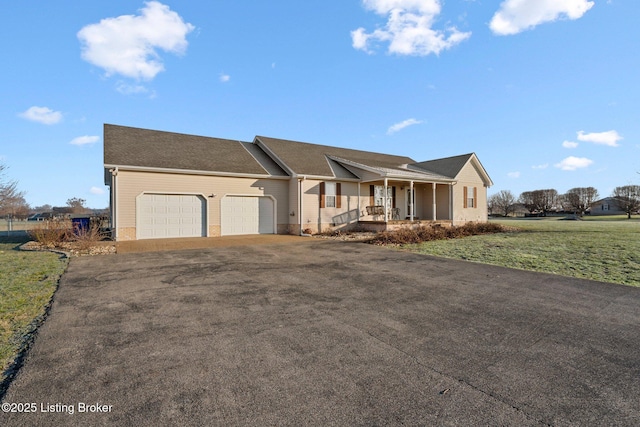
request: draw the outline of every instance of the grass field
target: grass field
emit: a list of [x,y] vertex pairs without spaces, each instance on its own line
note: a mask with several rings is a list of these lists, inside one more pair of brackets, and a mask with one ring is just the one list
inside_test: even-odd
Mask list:
[[67,259],[63,259],[60,255],[49,252],[29,252],[14,250],[20,242],[0,237],[0,367],[2,374],[0,378],[0,397],[3,391],[2,387],[8,374],[7,369],[24,346],[42,318],[56,288],[59,279],[67,265]]
[[598,217],[593,217],[583,221],[567,221],[556,218],[542,219],[514,219],[492,220],[492,222],[517,228],[522,231],[469,237],[469,238],[427,242],[415,245],[407,245],[402,248],[419,253],[478,262],[526,270],[545,272],[574,277],[635,286],[640,286],[640,221],[620,218],[606,219]]

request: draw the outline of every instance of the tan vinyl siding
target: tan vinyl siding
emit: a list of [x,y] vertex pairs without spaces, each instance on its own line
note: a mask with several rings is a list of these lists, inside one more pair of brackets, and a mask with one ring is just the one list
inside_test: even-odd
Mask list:
[[341,182],[339,188],[336,189],[336,197],[340,197],[340,201],[336,200],[336,205],[341,207],[320,207],[321,184],[326,181],[308,179],[303,181],[303,197],[302,230],[308,229],[315,233],[331,229],[343,227],[356,222],[358,217],[357,214],[357,183],[347,182]]
[[298,197],[298,193],[300,184],[297,179],[290,179],[288,182],[288,188],[289,212],[294,214],[293,215],[289,215],[288,220],[290,233],[295,234],[299,234],[301,230],[299,226],[300,211],[300,207]]
[[[465,222],[484,222],[488,220],[487,201],[487,188],[484,183],[481,175],[472,162],[468,162],[460,172],[457,177],[457,182],[453,187],[453,200],[454,224],[459,225]],[[467,201],[467,197],[471,197],[469,191],[473,191],[471,187],[475,187],[474,200],[475,207],[466,206]]]
[[437,185],[436,190],[437,210],[436,212],[437,220],[446,220],[450,219],[450,207],[449,198],[450,186],[447,184],[443,185]]
[[178,194],[195,194],[203,196],[207,201],[207,224],[210,230],[220,228],[220,200],[226,195],[240,195],[273,196],[277,204],[277,212],[276,216],[278,225],[289,223],[289,198],[288,194],[289,180],[244,178],[162,173],[126,171],[120,170],[117,177],[117,229],[136,228],[136,197],[143,193]]

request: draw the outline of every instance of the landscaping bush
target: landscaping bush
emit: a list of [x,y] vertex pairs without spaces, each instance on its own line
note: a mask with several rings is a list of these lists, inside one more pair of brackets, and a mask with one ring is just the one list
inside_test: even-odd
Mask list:
[[76,245],[72,248],[79,250],[85,250],[93,246],[98,242],[105,239],[106,235],[103,231],[101,220],[92,218],[87,228],[74,227],[71,220],[66,219],[62,220],[55,219],[44,221],[28,232],[31,239],[47,248],[54,249],[69,249],[71,244]]
[[468,223],[462,226],[454,227],[430,226],[424,225],[414,228],[402,228],[397,230],[381,232],[375,238],[371,240],[371,243],[381,245],[395,245],[414,244],[428,241],[448,239],[465,237],[475,235],[494,233],[506,231],[504,227],[500,225],[491,223]]
[[28,231],[29,236],[35,241],[48,248],[58,248],[63,242],[67,241],[73,235],[71,221],[69,220],[62,220],[53,219],[44,221],[36,226],[36,227]]
[[93,246],[98,242],[102,240],[106,237],[106,233],[102,232],[101,223],[98,221],[91,220],[88,228],[80,228],[74,229],[72,234],[69,237],[69,241],[76,242],[78,247],[76,249],[80,250],[84,250],[88,249]]

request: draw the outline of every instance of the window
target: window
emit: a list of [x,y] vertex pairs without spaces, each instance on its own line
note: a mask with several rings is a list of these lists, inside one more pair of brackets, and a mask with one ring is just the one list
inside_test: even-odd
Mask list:
[[320,194],[320,208],[341,208],[341,183],[329,182],[321,182],[319,186]]
[[464,199],[464,208],[473,208],[477,207],[477,188],[475,187],[464,187],[463,195]]
[[325,207],[336,207],[336,184],[331,182],[327,182],[326,184],[325,182]]

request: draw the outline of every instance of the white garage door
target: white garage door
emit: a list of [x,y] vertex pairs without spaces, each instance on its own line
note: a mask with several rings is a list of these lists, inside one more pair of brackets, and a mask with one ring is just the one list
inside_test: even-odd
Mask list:
[[272,199],[268,197],[234,196],[227,196],[222,199],[221,204],[221,235],[256,234],[274,234],[274,204]]
[[138,197],[138,204],[137,239],[180,237],[199,237],[206,236],[204,215],[206,210],[205,201],[201,196],[193,195],[151,194],[144,194]]

